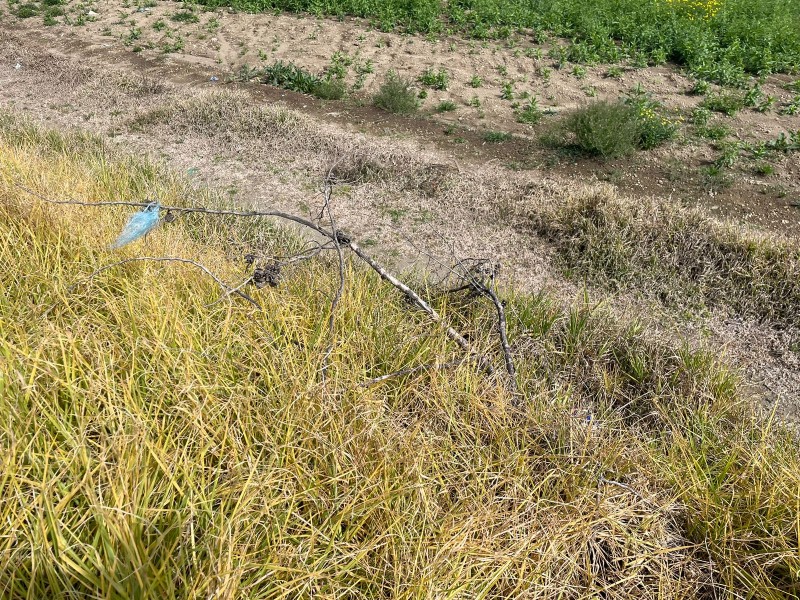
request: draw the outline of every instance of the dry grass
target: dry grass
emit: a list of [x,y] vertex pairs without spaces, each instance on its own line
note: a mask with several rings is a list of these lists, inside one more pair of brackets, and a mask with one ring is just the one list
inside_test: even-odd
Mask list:
[[733,313],[790,328],[800,327],[800,246],[796,241],[760,235],[715,222],[698,211],[685,209],[662,200],[627,202],[611,193],[601,191],[577,196],[570,201],[536,209],[532,216],[535,229],[555,244],[565,267],[574,274],[611,287],[628,289],[658,299],[668,305],[700,312],[707,308],[722,307]]
[[[173,204],[212,199],[145,164],[110,156],[100,142],[46,134],[5,121],[0,138],[0,459],[0,596],[11,598],[609,598],[790,597],[800,591],[800,452],[795,439],[775,425],[748,415],[734,377],[711,354],[653,341],[635,324],[617,324],[582,301],[565,314],[546,296],[506,296],[523,397],[518,411],[498,384],[469,369],[423,373],[364,389],[357,383],[410,365],[449,360],[458,350],[372,274],[350,264],[327,382],[320,383],[330,297],[337,285],[336,270],[323,260],[300,265],[279,288],[257,292],[263,311],[243,303],[213,303],[220,293],[214,282],[186,266],[138,264],[113,269],[74,289],[93,270],[121,257],[104,249],[126,219],[127,212],[52,206],[30,199],[8,183],[13,178],[52,197],[140,199],[148,191]],[[123,254],[186,256],[201,262],[231,281],[243,274],[227,239],[271,251],[297,242],[281,230],[182,220],[161,228]],[[466,300],[439,300],[437,307],[488,353],[497,350],[488,338],[491,309]]]

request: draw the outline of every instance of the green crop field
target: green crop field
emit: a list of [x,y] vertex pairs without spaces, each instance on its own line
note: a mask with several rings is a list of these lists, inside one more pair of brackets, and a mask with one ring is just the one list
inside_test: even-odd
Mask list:
[[800,3],[774,0],[459,0],[448,2],[437,0],[233,0],[201,0],[208,6],[231,5],[238,10],[259,11],[277,10],[339,16],[351,15],[368,18],[383,30],[398,29],[427,33],[461,33],[480,39],[509,37],[518,30],[531,30],[537,40],[547,40],[550,35],[572,40],[567,59],[579,62],[612,62],[630,58],[655,64],[671,61],[687,66],[695,75],[725,84],[740,83],[746,75],[796,71],[800,66]]

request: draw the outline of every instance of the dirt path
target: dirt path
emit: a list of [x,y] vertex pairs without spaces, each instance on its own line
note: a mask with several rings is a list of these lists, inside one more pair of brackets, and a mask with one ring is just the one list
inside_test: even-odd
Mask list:
[[[147,153],[207,184],[223,189],[237,202],[314,214],[319,202],[318,188],[322,175],[338,155],[354,156],[337,190],[335,209],[340,225],[398,268],[413,266],[436,271],[456,258],[485,257],[503,264],[503,280],[526,290],[547,289],[566,304],[581,294],[581,285],[565,279],[554,265],[553,247],[521,225],[513,203],[522,196],[542,202],[584,193],[593,185],[615,194],[608,184],[592,183],[590,164],[557,165],[551,169],[509,170],[503,166],[532,146],[530,140],[492,146],[483,142],[480,130],[459,129],[460,144],[442,135],[442,123],[434,119],[402,119],[356,104],[328,103],[260,85],[224,85],[225,69],[212,54],[186,46],[191,55],[146,55],[100,39],[88,29],[43,28],[27,22],[22,29],[8,28],[0,32],[0,104],[50,126],[83,128],[111,137],[125,149]],[[788,416],[799,418],[800,362],[792,335],[750,322],[712,317],[703,323],[678,322],[636,299],[617,294],[604,300],[622,318],[641,317],[667,337],[683,337],[721,349],[743,370],[756,394]],[[243,25],[220,27],[215,43],[229,55],[237,45],[234,30],[254,27],[256,17],[242,15]],[[781,217],[788,207],[776,204],[758,213],[775,228],[791,234],[795,222]],[[635,164],[624,175],[640,182],[640,193],[649,190]],[[316,21],[281,17],[295,20],[297,27],[316,27]],[[589,290],[594,298],[604,297],[600,290]]]

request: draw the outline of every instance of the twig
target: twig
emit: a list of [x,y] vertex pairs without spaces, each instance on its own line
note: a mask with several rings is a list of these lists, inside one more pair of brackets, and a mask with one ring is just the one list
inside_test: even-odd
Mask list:
[[226,293],[226,295],[234,294],[246,300],[261,310],[260,304],[238,288],[233,288],[225,283],[215,275],[205,266],[195,261],[188,259],[176,257],[133,257],[106,265],[94,271],[83,281],[75,283],[68,288],[69,292],[73,291],[76,287],[82,283],[87,283],[101,273],[112,268],[133,262],[147,261],[156,262],[177,262],[192,265],[202,270],[218,284]]
[[482,293],[489,297],[496,307],[498,318],[498,331],[504,356],[504,359],[509,378],[509,388],[512,393],[516,394],[518,391],[516,379],[516,372],[509,343],[507,336],[507,323],[505,313],[504,306],[495,293],[490,287],[482,285]]
[[330,205],[332,190],[332,177],[333,171],[339,161],[337,161],[331,167],[325,180],[324,189],[324,204],[321,213],[322,216],[322,211],[327,212],[330,223],[333,236],[332,238],[338,257],[338,266],[339,284],[335,295],[331,303],[329,319],[329,344],[323,357],[322,370],[322,378],[324,382],[329,365],[329,360],[334,348],[335,342],[335,323],[336,309],[343,295],[345,280],[343,251],[342,253],[339,230],[338,232]]
[[400,377],[417,373],[422,371],[439,370],[443,370],[458,367],[469,359],[460,359],[438,364],[432,363],[404,369],[380,376],[360,383],[358,387],[368,387],[395,377]]

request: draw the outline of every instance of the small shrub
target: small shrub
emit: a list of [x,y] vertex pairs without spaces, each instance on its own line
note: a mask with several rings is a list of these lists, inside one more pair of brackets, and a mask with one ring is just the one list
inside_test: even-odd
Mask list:
[[322,79],[311,86],[310,93],[318,98],[326,100],[341,100],[346,94],[346,85],[341,79]]
[[449,82],[449,76],[446,70],[442,69],[435,71],[428,67],[419,78],[419,82],[429,87],[439,90],[446,90]]
[[408,114],[415,112],[418,108],[419,104],[414,91],[410,80],[399,75],[394,71],[390,71],[387,75],[377,94],[373,97],[373,104],[379,108],[393,113]]
[[456,104],[452,101],[446,100],[439,103],[436,108],[436,112],[450,112],[456,110]]
[[619,103],[612,103],[601,101],[577,110],[565,120],[565,128],[574,138],[575,145],[588,154],[609,158],[624,156],[632,153],[636,148],[639,135],[639,130],[636,111],[632,107]]

